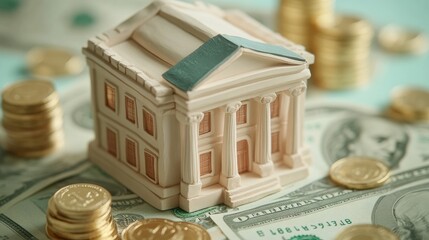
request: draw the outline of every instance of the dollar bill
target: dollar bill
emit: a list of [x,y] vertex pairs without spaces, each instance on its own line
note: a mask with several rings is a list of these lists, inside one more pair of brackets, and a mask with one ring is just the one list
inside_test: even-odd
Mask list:
[[[112,215],[116,223],[119,233],[120,233],[130,224],[137,220],[149,218],[163,218],[175,221],[185,221],[197,223],[207,228],[213,239],[223,239],[221,231],[211,222],[210,214],[218,213],[227,207],[218,206],[192,213],[187,213],[180,209],[174,209],[166,211],[161,211],[156,209],[131,192],[125,187],[111,178],[111,177],[95,166],[92,165],[81,173],[58,182],[22,201],[10,208],[2,215],[0,215],[0,231],[2,226],[6,226],[2,231],[5,236],[14,236],[9,239],[19,239],[20,236],[31,236],[35,239],[46,239],[45,230],[46,216],[48,201],[57,190],[64,186],[75,183],[90,183],[105,187],[112,195]],[[22,238],[26,240],[32,238]]]
[[[86,151],[88,142],[93,138],[92,123],[91,117],[89,113],[90,99],[87,81],[82,80],[66,91],[61,93],[61,106],[64,113],[63,120],[63,124],[65,143],[62,149],[48,156],[38,159],[25,159],[13,156],[0,149],[0,213],[5,211],[14,204],[49,185],[64,178],[74,175],[86,169],[89,165],[85,160],[87,155]],[[4,130],[0,128],[1,139],[4,139]]]
[[[389,121],[371,111],[345,106],[319,106],[307,108],[305,125],[306,133],[306,139],[312,148],[313,158],[313,165],[310,171],[311,177],[307,180],[290,187],[286,187],[283,191],[272,196],[269,201],[258,201],[257,203],[242,207],[235,211],[212,216],[213,220],[230,239],[333,239],[341,230],[349,225],[359,223],[374,223],[383,225],[397,232],[406,232],[403,227],[413,225],[409,223],[400,223],[393,203],[407,193],[418,192],[426,187],[429,176],[429,150],[427,146],[429,142],[429,127],[422,125],[404,125]],[[392,168],[392,174],[391,181],[380,188],[362,191],[344,189],[333,184],[327,176],[329,167],[336,159],[351,155],[362,155],[375,157],[384,161]],[[416,213],[424,213],[419,218],[427,219],[429,208],[421,206],[427,194],[422,195],[413,205],[421,207],[412,211],[401,208],[403,212],[415,212],[413,216],[407,215],[403,218],[418,218]],[[419,234],[427,234],[425,239],[429,238],[428,224],[425,228],[419,225]],[[419,239],[413,237],[415,233],[408,233],[410,237],[401,239]]]

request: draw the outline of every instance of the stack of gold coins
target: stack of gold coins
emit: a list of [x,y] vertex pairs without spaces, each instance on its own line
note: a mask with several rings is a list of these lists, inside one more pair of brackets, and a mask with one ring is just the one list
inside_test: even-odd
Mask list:
[[380,160],[375,159],[367,157],[362,157],[355,156],[351,157],[346,157],[335,162],[331,166],[329,174],[331,180],[337,184],[351,189],[369,189],[378,187],[384,184],[390,177],[390,170],[387,165]]
[[51,77],[55,77],[67,75],[74,75],[82,72],[83,68],[83,64],[81,58],[77,55],[70,51],[66,49],[60,48],[35,48],[30,50],[27,54],[27,63],[30,71],[34,76]]
[[205,229],[199,225],[187,222],[176,222],[165,219],[147,219],[143,220],[137,221],[131,224],[123,231],[122,236],[122,240],[133,240],[156,239],[166,239],[185,240],[190,239],[203,240],[207,240],[211,239],[206,229]]
[[333,14],[333,0],[281,0],[278,11],[278,31],[287,38],[292,41],[302,45],[311,50],[311,42],[313,37],[312,22],[320,16],[329,16]]
[[333,90],[354,88],[366,84],[370,78],[370,54],[371,40],[373,36],[373,30],[371,25],[366,21],[358,17],[342,15],[336,15],[334,16],[323,16],[318,18],[313,22],[315,31],[312,48],[316,57],[316,61],[312,69],[314,84],[320,87]]
[[6,144],[6,150],[17,156],[24,157],[40,157],[49,154],[63,145],[62,112],[59,101],[59,97],[54,88],[51,82],[40,80],[27,80],[12,85],[8,87],[3,91],[2,96],[3,118],[2,123],[7,135]]
[[399,237],[394,233],[390,230],[384,227],[379,225],[365,224],[359,224],[357,225],[353,225],[347,228],[341,232],[340,233],[335,239],[338,240],[355,240],[359,239],[372,240],[399,240]]
[[422,88],[412,87],[398,87],[393,91],[392,98],[390,106],[386,109],[386,115],[390,118],[398,121],[407,122],[429,122],[429,91]]
[[112,217],[111,210],[111,196],[109,192],[100,186],[84,183],[74,184],[62,188],[55,193],[49,201],[48,205],[46,229],[46,235],[51,239],[85,239],[114,240],[119,239],[117,232],[116,225]]

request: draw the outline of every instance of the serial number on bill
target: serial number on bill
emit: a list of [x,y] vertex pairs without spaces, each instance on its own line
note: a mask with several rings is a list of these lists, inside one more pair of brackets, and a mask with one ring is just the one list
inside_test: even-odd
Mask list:
[[305,225],[293,226],[279,227],[270,229],[256,230],[256,232],[259,237],[276,236],[287,234],[299,233],[303,233],[305,232],[325,229],[330,228],[340,227],[350,225],[353,223],[350,219],[343,219],[341,220],[336,220],[321,222],[310,224]]

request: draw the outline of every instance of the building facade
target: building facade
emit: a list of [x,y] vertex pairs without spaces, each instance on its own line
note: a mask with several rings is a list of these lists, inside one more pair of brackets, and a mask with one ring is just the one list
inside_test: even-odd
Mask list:
[[241,13],[223,11],[212,6],[168,1],[156,1],[113,30],[91,39],[83,50],[90,68],[95,132],[95,139],[89,145],[89,158],[107,172],[158,209],[167,209],[179,206],[185,210],[192,211],[222,203],[233,207],[253,201],[279,190],[282,186],[307,177],[310,154],[303,141],[303,116],[307,79],[311,76],[307,65],[314,60],[304,49],[282,38]]

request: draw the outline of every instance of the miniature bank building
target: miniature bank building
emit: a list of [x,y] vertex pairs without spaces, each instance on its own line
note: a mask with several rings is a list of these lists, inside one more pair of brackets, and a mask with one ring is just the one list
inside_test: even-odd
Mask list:
[[84,50],[90,70],[95,136],[89,147],[89,159],[95,163],[150,204],[159,209],[181,208],[187,211],[193,211],[223,203],[231,207],[251,202],[280,190],[282,186],[304,178],[308,175],[309,151],[303,144],[303,120],[306,83],[310,75],[308,64],[313,62],[313,56],[300,47],[286,40],[241,12],[235,11],[225,11],[210,5],[157,0],[115,28],[89,40]]

